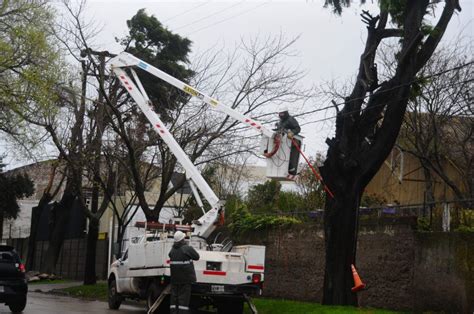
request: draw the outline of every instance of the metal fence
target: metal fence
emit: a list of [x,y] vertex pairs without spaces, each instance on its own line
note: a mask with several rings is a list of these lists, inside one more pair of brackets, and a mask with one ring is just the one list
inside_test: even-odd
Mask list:
[[[467,199],[463,200],[456,200],[429,202],[414,204],[390,204],[378,206],[364,207],[359,207],[359,217],[361,221],[366,220],[374,220],[393,217],[416,217],[418,221],[418,229],[425,231],[442,231],[446,232],[453,231],[474,231],[474,199]],[[289,216],[310,222],[323,223],[324,217],[324,209],[309,211],[292,211],[264,214],[266,215]]]
[[[77,238],[75,239],[65,239],[55,268],[53,272],[54,274],[63,278],[75,280],[82,280],[84,276],[87,238]],[[99,279],[106,279],[108,263],[107,258],[108,254],[108,240],[98,240],[96,255],[96,274]],[[27,269],[43,272],[45,268],[45,263],[48,246],[48,241],[37,241],[36,246],[33,269]],[[8,245],[13,246],[25,263],[28,249],[28,242],[29,238],[22,238],[20,239],[7,239],[2,241]]]

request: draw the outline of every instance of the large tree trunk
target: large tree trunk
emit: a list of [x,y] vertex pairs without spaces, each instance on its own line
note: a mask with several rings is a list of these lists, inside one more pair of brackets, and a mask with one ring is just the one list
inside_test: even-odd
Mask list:
[[337,199],[328,198],[326,204],[324,217],[325,245],[326,252],[325,259],[326,264],[324,282],[324,289],[323,304],[346,304],[357,305],[357,297],[351,290],[346,288],[353,286],[353,279],[351,270],[349,265],[355,264],[355,251],[357,239],[357,217],[358,205],[360,201],[360,192],[356,187],[346,186],[344,180],[349,179],[345,177],[341,177],[337,179],[341,184],[346,187],[346,193],[338,195]]

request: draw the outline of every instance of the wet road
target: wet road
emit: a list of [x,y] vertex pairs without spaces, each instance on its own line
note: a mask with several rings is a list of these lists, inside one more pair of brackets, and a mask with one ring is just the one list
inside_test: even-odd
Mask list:
[[[69,297],[33,292],[28,292],[28,302],[24,312],[26,314],[54,314],[77,313],[86,313],[135,314],[142,314],[146,313],[143,305],[122,305],[118,311],[109,310],[106,302],[94,301],[87,301]],[[0,313],[11,313],[8,307],[3,304],[0,304]]]

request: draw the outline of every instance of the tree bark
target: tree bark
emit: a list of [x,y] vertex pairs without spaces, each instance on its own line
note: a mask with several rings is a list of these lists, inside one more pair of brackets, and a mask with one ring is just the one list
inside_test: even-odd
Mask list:
[[[360,201],[360,191],[355,187],[347,186],[347,193],[340,193],[336,199],[327,198],[324,217],[325,221],[324,227],[325,241],[325,260],[326,264],[325,271],[323,304],[348,304],[357,306],[357,296],[347,288],[353,286],[353,279],[351,269],[347,265],[354,264],[357,238],[357,217],[358,205]],[[338,181],[345,185],[343,181],[347,178],[341,177]]]

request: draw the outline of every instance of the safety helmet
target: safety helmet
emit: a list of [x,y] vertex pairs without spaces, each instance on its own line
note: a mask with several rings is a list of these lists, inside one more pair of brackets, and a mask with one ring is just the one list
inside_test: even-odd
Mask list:
[[174,240],[175,242],[179,242],[183,240],[184,239],[186,235],[182,231],[178,231],[174,233]]
[[288,112],[289,110],[288,106],[286,105],[281,105],[278,110],[279,113],[284,112]]

